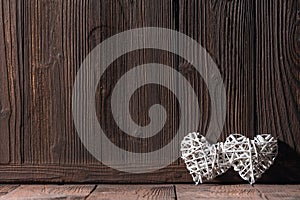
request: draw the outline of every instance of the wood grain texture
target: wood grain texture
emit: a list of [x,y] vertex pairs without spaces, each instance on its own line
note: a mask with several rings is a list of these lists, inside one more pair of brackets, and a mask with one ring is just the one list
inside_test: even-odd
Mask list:
[[255,57],[256,63],[255,82],[256,122],[255,124],[257,133],[270,133],[274,136],[277,136],[279,141],[279,155],[273,167],[267,172],[266,176],[273,174],[282,180],[289,176],[299,180],[300,176],[299,170],[300,166],[299,152],[300,148],[300,103],[299,99],[300,85],[300,46],[299,40],[300,36],[299,31],[300,23],[299,12],[300,6],[299,1],[279,1],[275,2],[263,1],[256,1],[256,21],[255,25],[256,33],[256,53]]
[[21,84],[22,84],[23,63],[22,34],[22,12],[21,1],[0,1],[0,75],[0,139],[0,150],[1,154],[0,159],[0,163],[21,163],[21,143],[20,139],[22,131],[22,111],[23,109]]
[[[118,80],[129,70],[140,65],[148,63],[161,63],[176,68],[176,57],[168,52],[161,51],[157,51],[150,49],[142,49],[125,54],[113,62],[102,76],[99,82],[96,97],[96,107],[99,121],[106,134],[114,144],[125,150],[132,152],[146,152],[158,150],[170,142],[176,132],[178,125],[179,116],[176,102],[173,94],[163,87],[158,85],[149,84],[138,89],[131,98],[129,107],[132,119],[137,124],[144,126],[150,124],[150,119],[148,115],[149,108],[155,104],[159,104],[165,107],[168,114],[168,118],[164,127],[157,135],[144,139],[130,136],[126,133],[120,130],[113,117],[111,109],[111,98],[112,92]],[[168,0],[163,2],[157,0],[151,1],[129,1],[101,2],[96,0],[91,2],[92,6],[90,16],[90,36],[89,38],[90,50],[109,37],[123,31],[135,28],[147,26],[152,27],[161,27],[173,29],[174,25],[174,19],[173,21],[174,12],[172,8],[172,1]],[[130,84],[124,88],[125,92],[130,90]],[[128,124],[127,119],[123,119],[122,123]],[[111,9],[104,9],[111,6]],[[134,40],[127,43],[134,43]],[[165,77],[167,80],[171,77]],[[161,118],[160,115],[155,117]]]
[[23,185],[12,191],[1,197],[0,198],[0,199],[13,200],[18,200],[16,199],[25,200],[23,199],[30,200],[36,200],[43,199],[54,200],[63,199],[78,200],[82,199],[83,200],[87,198],[91,193],[96,186],[94,185],[59,185],[61,186],[55,185]]
[[300,100],[299,96],[300,92],[300,46],[299,40],[300,34],[299,1],[291,1],[279,1],[275,2],[263,1],[256,1],[256,21],[255,25],[256,33],[256,74],[255,78],[256,82],[256,131],[260,133],[271,133],[287,144],[292,148],[300,152]]
[[[255,58],[254,60],[255,50],[255,29],[253,29],[255,22],[253,9],[255,4],[251,1],[185,1],[183,0],[179,2],[179,31],[184,33],[191,37],[200,43],[211,56],[217,65],[222,76],[226,91],[227,100],[226,107],[227,113],[222,135],[219,140],[224,141],[227,136],[232,133],[241,133],[249,137],[255,136],[254,121],[254,78]],[[208,127],[210,118],[210,99],[207,88],[200,75],[193,70],[191,64],[190,66],[180,63],[180,70],[191,83],[198,95],[200,104],[202,117],[199,128],[200,132],[205,133]]]
[[88,200],[93,200],[116,199],[126,199],[130,200],[137,199],[155,199],[170,200],[175,199],[175,187],[172,185],[98,185],[96,189],[87,199]]
[[[191,178],[180,159],[164,169],[147,174],[130,174],[116,171],[105,166],[92,157],[81,143],[76,133],[71,112],[71,99],[73,83],[81,63],[87,54],[96,46],[109,37],[122,31],[137,27],[154,26],[168,28],[182,32],[198,41],[210,54],[218,66],[226,86],[227,98],[227,116],[221,140],[231,133],[236,132],[252,137],[258,133],[270,133],[278,137],[280,141],[279,156],[274,165],[260,180],[265,183],[275,182],[280,183],[299,182],[300,152],[300,116],[299,67],[300,43],[299,0],[277,1],[204,0],[198,1],[168,0],[163,2],[156,0],[149,1],[121,0],[116,1],[102,0],[46,0],[10,1],[0,0],[0,175],[0,182],[115,182],[130,183],[147,182],[192,182]],[[189,81],[199,98],[201,117],[199,124],[199,131],[206,132],[210,118],[210,99],[205,83],[188,62],[170,53],[151,49],[146,49],[128,53],[115,61],[104,74],[99,83],[96,95],[96,107],[99,122],[112,142],[121,148],[134,152],[145,152],[157,150],[171,141],[180,121],[180,109],[174,95],[164,87],[153,85],[148,85],[137,90],[130,101],[130,111],[136,124],[145,125],[149,123],[148,111],[151,105],[158,103],[164,106],[168,114],[167,122],[163,129],[154,137],[143,139],[131,137],[120,131],[113,119],[110,107],[110,100],[113,87],[123,74],[137,65],[152,62],[166,64],[181,72]],[[220,182],[242,182],[237,173],[231,171],[213,181]]]
[[0,199],[2,195],[3,196],[14,190],[20,186],[18,185],[5,185],[1,184],[0,187]]
[[[154,172],[141,175],[142,174],[130,174],[114,170],[102,165],[92,164],[86,165],[61,165],[44,164],[34,165],[2,165],[0,168],[0,172],[1,182],[10,183],[20,182],[25,183],[33,183],[31,182],[40,183],[97,183],[155,183],[178,182],[187,181],[191,182],[190,177],[185,168],[179,168],[176,164],[163,169]],[[233,182],[240,181],[240,179],[232,179],[230,176],[224,179],[229,182]]]
[[293,200],[300,199],[300,186],[298,185],[254,185],[254,188],[258,189],[261,194],[262,197],[269,200]]
[[[74,44],[68,44],[70,36],[62,34],[66,31],[72,30],[74,34],[79,34],[77,30],[72,29],[77,24],[72,20],[72,26],[64,27],[64,23],[68,22],[66,17],[71,13],[63,10],[65,2],[48,0],[38,1],[30,0],[24,4],[24,23],[30,25],[25,27],[24,34],[25,40],[24,47],[27,53],[24,59],[26,70],[24,73],[26,77],[24,83],[26,109],[24,114],[31,117],[25,118],[24,145],[23,143],[24,158],[23,156],[24,163],[63,163],[68,161],[68,157],[65,152],[77,153],[68,148],[69,143],[68,138],[72,138],[72,142],[76,143],[76,139],[68,134],[74,133],[70,126],[66,131],[67,122],[72,121],[70,117],[70,113],[68,101],[71,98],[69,93],[72,86],[70,79],[76,72],[76,64],[73,64],[73,69],[69,72],[69,65],[64,65],[65,58],[72,52]],[[71,60],[75,62],[77,58],[75,53]],[[64,50],[65,41],[68,46],[68,51]],[[74,7],[72,11],[76,12],[78,9]],[[71,5],[65,5],[69,10]],[[73,159],[75,163],[77,159]]]
[[268,200],[293,200],[299,199],[300,189],[300,185],[265,185],[255,184],[254,187],[247,184],[245,185],[221,185],[205,184],[196,186],[191,184],[185,185],[144,185],[119,185],[113,184],[115,185],[20,185],[0,185],[0,199],[25,199],[29,200],[38,199],[46,199],[50,200],[65,199],[85,199],[89,200],[96,199],[110,199],[114,200],[125,199],[176,199],[182,200],[205,199],[216,199],[221,200],[248,199],[257,200],[261,199]]
[[[149,173],[143,174],[129,174],[124,172],[120,172],[106,167],[106,166],[94,164],[84,165],[58,165],[48,164],[46,165],[41,164],[37,165],[1,165],[0,172],[1,182],[6,183],[14,183],[18,182],[25,183],[30,183],[34,182],[39,183],[180,183],[192,183],[191,177],[185,168],[174,165]],[[278,166],[274,166],[261,177],[256,183],[266,183],[270,184],[275,183],[285,184],[290,183],[299,183],[298,174],[298,168],[290,168],[299,165],[299,163],[292,163],[292,165],[284,166],[282,168]],[[232,168],[231,170],[209,182],[218,183],[232,184],[235,183],[245,183],[236,173]]]
[[247,184],[245,185],[216,185],[205,184],[201,185],[197,185],[199,186],[191,185],[176,185],[176,192],[178,199],[183,200],[209,199],[213,200],[222,199],[246,199],[248,200],[253,199],[257,200],[260,199],[264,199],[258,190],[254,188]]
[[[255,52],[255,29],[253,29],[255,22],[253,8],[254,10],[254,1],[187,1],[179,1],[179,31],[188,35],[200,43],[209,53],[217,65],[222,76],[226,91],[227,102],[226,103],[226,119],[223,130],[218,141],[224,141],[227,136],[232,133],[240,133],[252,138],[255,134],[254,118],[255,116],[254,97],[253,99],[255,88],[254,82],[255,73],[254,75],[255,62],[254,58]],[[201,76],[194,71],[191,65],[186,64],[183,59],[180,63],[180,71],[191,83],[198,96],[201,113],[201,118],[198,132],[206,133],[210,120],[211,111],[210,99],[206,85]],[[185,165],[181,159],[180,166],[184,169]],[[237,173],[230,174],[239,180]]]

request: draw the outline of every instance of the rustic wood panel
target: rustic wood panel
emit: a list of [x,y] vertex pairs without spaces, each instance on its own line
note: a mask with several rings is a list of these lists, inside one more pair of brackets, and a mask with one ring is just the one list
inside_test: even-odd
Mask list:
[[[176,161],[168,167],[149,174],[128,174],[111,169],[102,165],[90,155],[81,143],[74,128],[71,110],[71,97],[73,84],[81,62],[94,47],[110,36],[128,29],[147,26],[157,26],[177,30],[192,37],[205,47],[217,64],[222,75],[227,90],[227,117],[220,141],[233,132],[239,132],[251,137],[258,133],[271,133],[280,138],[280,153],[275,165],[263,177],[261,182],[299,182],[300,178],[299,110],[300,106],[299,79],[300,31],[299,1],[293,0],[272,2],[268,1],[210,0],[193,1],[173,0],[162,1],[96,0],[48,0],[10,1],[0,0],[0,165],[0,181],[5,182],[19,181],[56,182],[192,182],[181,160]],[[147,49],[132,52],[116,60],[105,73],[100,81],[96,97],[98,118],[107,135],[117,146],[133,152],[146,152],[159,149],[170,141],[178,127],[180,110],[173,94],[164,87],[148,85],[137,90],[130,103],[130,111],[135,122],[141,125],[149,124],[148,110],[151,105],[158,103],[166,108],[168,115],[167,124],[160,133],[148,139],[139,139],[128,136],[118,129],[112,117],[110,106],[110,99],[112,90],[117,81],[125,72],[138,65],[150,62],[156,62],[168,65],[181,72],[190,82],[199,98],[201,117],[199,124],[199,131],[206,132],[210,117],[210,105],[208,91],[200,75],[184,60],[166,52]],[[241,182],[236,172],[232,171],[214,180],[218,182]]]
[[172,185],[98,185],[96,189],[87,199],[87,200],[91,200],[114,199],[160,199],[169,200],[176,199],[175,196],[175,187]]
[[[31,1],[25,5],[25,15],[26,23],[33,25],[26,30],[25,35],[29,38],[25,45],[29,53],[28,57],[25,61],[28,66],[27,76],[29,80],[25,90],[30,91],[27,98],[31,116],[26,124],[29,126],[26,132],[24,144],[24,163],[87,163],[95,162],[83,147],[76,135],[72,121],[71,106],[71,92],[76,73],[86,53],[87,47],[90,50],[105,39],[121,31],[142,26],[159,26],[172,28],[172,9],[170,1],[163,4],[148,2],[133,2],[87,1],[76,1],[61,3],[61,1]],[[159,102],[166,106],[169,113],[170,124],[152,141],[142,141],[132,137],[128,139],[124,133],[120,133],[109,112],[111,91],[122,74],[136,65],[153,61],[171,65],[172,60],[166,53],[146,51],[141,51],[123,57],[117,61],[103,77],[99,84],[99,89],[104,88],[97,94],[99,109],[99,117],[103,127],[112,141],[121,147],[133,151],[147,151],[159,148],[172,139],[173,130],[178,119],[176,112],[176,103],[169,103],[174,100],[172,95],[165,92],[161,92],[162,88],[155,87],[150,90],[141,90],[136,97],[145,97],[141,99],[135,97],[132,101],[133,118],[137,119],[137,123],[143,124],[147,123],[147,115],[141,114],[146,112],[148,107]],[[116,13],[123,13],[116,17]],[[41,48],[34,48],[40,44]],[[151,95],[151,98],[146,97]]]

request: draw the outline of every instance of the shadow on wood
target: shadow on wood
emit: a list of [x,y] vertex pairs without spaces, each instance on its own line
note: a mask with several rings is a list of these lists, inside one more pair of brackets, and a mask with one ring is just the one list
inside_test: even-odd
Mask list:
[[[278,155],[273,165],[267,170],[265,174],[263,174],[261,178],[256,181],[256,183],[274,183],[278,184],[289,183],[300,183],[300,155],[294,150],[285,143],[281,141],[278,141],[279,149]],[[231,168],[224,174],[216,178],[213,182],[226,183],[240,183],[245,181],[240,178],[240,175]]]

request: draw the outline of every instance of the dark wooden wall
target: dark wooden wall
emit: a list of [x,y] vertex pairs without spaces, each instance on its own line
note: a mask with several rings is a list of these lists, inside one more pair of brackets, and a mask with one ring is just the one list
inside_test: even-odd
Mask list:
[[[279,156],[274,165],[262,178],[260,182],[299,182],[300,178],[300,111],[300,0],[164,0],[22,0],[0,0],[0,182],[172,182],[191,182],[190,178],[181,159],[161,170],[146,174],[130,174],[116,171],[101,164],[89,154],[79,140],[72,121],[71,104],[72,87],[81,62],[92,49],[107,38],[122,31],[139,27],[151,26],[168,28],[182,32],[198,41],[210,54],[218,66],[227,89],[227,113],[225,126],[220,140],[235,132],[251,137],[258,133],[270,133],[280,140]],[[178,126],[178,104],[172,93],[165,88],[154,85],[148,85],[138,90],[132,98],[131,103],[132,118],[140,125],[148,124],[147,109],[156,102],[164,105],[168,113],[167,124],[157,136],[145,140],[128,137],[117,128],[109,109],[111,92],[118,79],[127,71],[133,67],[143,63],[156,62],[171,66],[182,73],[191,83],[199,99],[201,115],[199,131],[206,132],[209,122],[209,94],[201,76],[184,60],[170,53],[154,50],[140,50],[126,54],[115,61],[101,79],[96,97],[97,103],[98,118],[106,133],[115,144],[127,150],[146,152],[160,148],[170,141]],[[236,173],[229,172],[215,181],[237,182],[241,181]]]

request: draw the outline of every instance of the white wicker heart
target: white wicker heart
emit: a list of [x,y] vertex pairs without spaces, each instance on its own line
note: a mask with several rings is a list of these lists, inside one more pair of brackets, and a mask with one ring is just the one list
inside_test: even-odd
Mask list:
[[252,184],[273,164],[278,152],[277,140],[269,134],[258,135],[252,140],[240,134],[233,134],[226,138],[225,143],[221,142],[214,144],[210,144],[203,135],[193,132],[185,136],[181,144],[182,157],[193,179],[196,184],[201,183],[206,180],[212,179],[228,170],[232,165],[235,171],[237,171],[242,178]]
[[214,178],[219,175],[227,171],[231,166],[230,160],[227,157],[223,149],[223,143],[209,144],[205,137],[196,132],[192,132],[187,135],[182,141],[181,146],[182,158],[184,159],[186,166],[190,173],[193,179],[196,184],[201,183],[205,180],[209,180]]
[[254,140],[251,140],[242,135],[238,134],[235,134],[228,136],[224,144],[224,149],[230,160],[235,171],[237,171],[242,178],[247,181],[251,184],[255,183],[256,179],[260,178],[263,173],[272,165],[278,153],[278,149],[277,140],[275,139],[269,134],[258,135],[254,137]]

